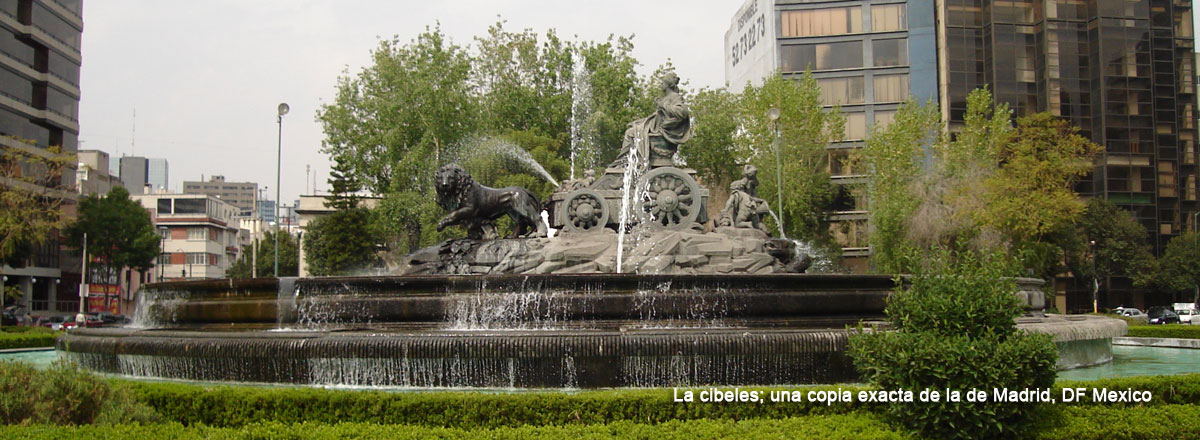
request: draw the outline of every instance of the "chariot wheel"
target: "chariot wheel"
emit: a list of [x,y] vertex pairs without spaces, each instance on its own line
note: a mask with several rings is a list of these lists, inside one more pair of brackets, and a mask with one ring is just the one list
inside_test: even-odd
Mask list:
[[690,228],[696,221],[702,208],[701,191],[699,186],[692,177],[682,170],[672,167],[660,167],[652,170],[642,176],[637,187],[641,196],[637,211],[640,221],[645,224],[677,230]]
[[605,227],[609,218],[608,206],[604,199],[595,191],[588,189],[584,189],[571,192],[564,200],[560,219],[566,230],[570,232],[593,232]]

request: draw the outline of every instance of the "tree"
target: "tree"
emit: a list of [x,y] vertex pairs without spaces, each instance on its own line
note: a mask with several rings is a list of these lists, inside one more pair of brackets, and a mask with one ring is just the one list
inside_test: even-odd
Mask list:
[[153,268],[155,258],[160,254],[160,236],[156,233],[148,211],[130,198],[127,190],[121,186],[115,186],[105,196],[89,195],[79,202],[77,220],[67,227],[66,234],[71,247],[79,248],[85,237],[88,254],[95,256],[114,277],[125,267],[143,271]]
[[[820,96],[821,89],[809,71],[798,80],[785,79],[779,73],[767,78],[761,86],[747,88],[743,91],[740,113],[740,128],[735,137],[741,150],[749,152],[748,162],[759,168],[759,196],[771,203],[778,200],[777,193],[783,191],[783,207],[772,207],[784,220],[788,237],[826,242],[829,233],[824,227],[825,214],[832,203],[835,193],[828,170],[828,157],[824,147],[832,141],[844,138],[845,120],[837,109],[830,111],[823,108]],[[780,147],[783,182],[776,181],[778,163],[775,154],[775,128],[766,115],[771,108],[781,109],[778,123]],[[773,219],[768,222],[779,228]]]
[[[1190,232],[1171,239],[1167,244],[1162,256],[1159,261],[1155,284],[1166,290],[1173,291],[1200,291],[1195,289],[1200,285],[1200,235],[1195,232]],[[1200,295],[1193,296],[1193,302],[1200,301]]]
[[1147,287],[1153,280],[1154,259],[1148,240],[1146,229],[1127,211],[1104,199],[1094,198],[1088,200],[1078,224],[1078,235],[1062,240],[1068,251],[1067,263],[1077,279],[1089,281],[1117,276],[1128,276],[1138,285]]
[[339,210],[351,209],[357,207],[359,200],[357,192],[361,190],[362,186],[354,175],[349,160],[343,156],[338,156],[334,158],[334,164],[331,170],[331,176],[327,181],[331,188],[329,200],[325,202],[325,206]]
[[[274,270],[274,259],[275,231],[266,230],[263,238],[259,240],[257,248],[257,258],[254,258],[254,244],[244,245],[239,259],[232,265],[227,274],[228,278],[249,278],[253,275],[252,264],[256,259],[257,267],[257,274],[264,277],[272,275]],[[286,232],[280,232],[279,270],[280,276],[298,276],[298,249],[296,237]]]
[[1085,203],[1073,190],[1074,183],[1093,169],[1093,159],[1103,148],[1078,134],[1079,129],[1045,111],[1017,119],[1014,142],[1001,143],[995,157],[999,167],[986,183],[988,191],[986,209],[978,211],[977,218],[981,223],[992,226],[1006,235],[1015,243],[1039,240],[1060,225],[1070,224],[1084,211]]
[[[62,183],[63,173],[74,160],[73,155],[64,154],[58,146],[42,149],[38,148],[30,142],[26,142],[29,146],[0,148],[0,270],[6,264],[13,267],[23,267],[25,261],[33,252],[34,248],[55,236],[65,223],[61,214],[61,206],[66,196],[66,187]],[[0,295],[0,306],[11,296],[16,296],[19,292],[6,289]]]
[[680,153],[686,160],[689,167],[696,169],[699,177],[711,191],[726,191],[730,183],[739,178],[740,170],[739,161],[747,155],[734,140],[740,123],[739,96],[731,93],[722,87],[717,89],[702,89],[694,95],[689,103],[693,121],[693,136],[686,146]]
[[356,208],[335,212],[310,223],[304,242],[309,272],[316,276],[350,275],[358,272],[376,269],[380,262],[376,252],[381,241],[378,237],[378,233],[371,227],[371,214],[366,208]]
[[[900,106],[892,123],[886,127],[873,130],[864,147],[857,154],[855,160],[863,164],[872,173],[867,184],[868,216],[870,226],[869,241],[872,248],[872,264],[876,270],[885,273],[911,272],[902,256],[906,248],[914,245],[910,225],[924,201],[941,203],[938,197],[920,197],[918,191],[929,187],[929,183],[922,183],[920,179],[924,168],[926,146],[939,143],[942,128],[939,111],[932,105],[922,106],[910,101]],[[926,238],[926,244],[932,244],[941,240]],[[929,210],[941,210],[934,206]]]

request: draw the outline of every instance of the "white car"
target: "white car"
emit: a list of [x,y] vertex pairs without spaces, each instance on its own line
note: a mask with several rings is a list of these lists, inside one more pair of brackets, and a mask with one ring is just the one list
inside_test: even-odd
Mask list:
[[1191,303],[1175,303],[1173,306],[1174,312],[1179,316],[1181,324],[1191,324],[1194,322],[1200,325],[1200,321],[1194,321],[1193,317],[1198,314],[1195,304]]
[[1147,315],[1140,310],[1135,308],[1122,308],[1119,314],[1120,316],[1134,319],[1143,323],[1148,323],[1149,319]]

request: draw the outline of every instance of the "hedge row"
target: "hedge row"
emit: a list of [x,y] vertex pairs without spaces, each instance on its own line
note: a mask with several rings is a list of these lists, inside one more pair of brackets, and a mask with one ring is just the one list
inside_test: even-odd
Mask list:
[[[125,382],[137,401],[146,403],[167,420],[176,420],[187,425],[200,424],[212,426],[234,427],[270,421],[288,424],[308,421],[329,424],[344,422],[457,427],[467,429],[575,424],[594,424],[625,420],[647,423],[659,423],[672,420],[724,419],[735,420],[758,419],[778,419],[808,415],[843,414],[859,410],[874,410],[871,404],[857,402],[828,404],[804,400],[784,403],[674,403],[672,389],[581,391],[573,394],[555,391],[518,393],[345,391],[308,388],[269,388],[234,386],[207,386],[173,383]],[[1200,373],[1191,375],[1119,378],[1095,381],[1060,381],[1056,388],[1107,388],[1111,390],[1131,389],[1153,393],[1152,405],[1200,403]],[[856,394],[863,386],[835,386],[796,387],[805,398],[808,391],[846,389]],[[771,390],[780,391],[785,388],[741,388],[760,391],[765,399]],[[1055,390],[1051,392],[1057,398],[1062,392]]]
[[[667,421],[656,424],[622,421],[607,423],[554,426],[529,426],[470,429],[404,425],[387,425],[363,423],[291,423],[265,422],[236,427],[185,426],[177,423],[142,425],[131,424],[102,426],[8,426],[1,433],[4,437],[55,440],[66,438],[137,438],[141,440],[188,438],[233,439],[320,439],[375,438],[514,439],[537,438],[572,440],[599,438],[653,438],[657,439],[746,438],[899,439],[911,438],[909,434],[892,430],[878,415],[861,412],[839,415],[818,415],[781,419]],[[1057,408],[1045,425],[1031,433],[1033,438],[1056,440],[1200,438],[1200,405],[1161,405],[1149,407],[1114,408],[1098,406]]]
[[37,347],[52,347],[59,333],[46,328],[39,327],[17,326],[7,326],[0,330],[0,349],[26,348]]
[[[185,384],[129,382],[128,386],[139,401],[146,403],[167,419],[184,423],[234,427],[267,421],[286,423],[315,422],[330,424],[340,422],[459,427],[469,429],[530,425],[596,424],[622,420],[657,423],[673,420],[779,418],[820,414],[840,414],[869,407],[860,403],[840,403],[832,405],[808,401],[777,403],[678,403],[673,401],[672,389],[583,391],[575,393],[555,391],[511,393],[464,392],[403,392],[330,390],[310,388],[263,388],[232,386],[202,386]],[[805,394],[810,390],[836,390],[838,386],[796,387]],[[770,391],[762,388],[740,390],[759,390],[764,400]],[[862,387],[843,386],[856,393]]]
[[1200,325],[1168,324],[1170,325],[1130,325],[1126,336],[1131,337],[1175,338],[1190,339],[1200,339]]

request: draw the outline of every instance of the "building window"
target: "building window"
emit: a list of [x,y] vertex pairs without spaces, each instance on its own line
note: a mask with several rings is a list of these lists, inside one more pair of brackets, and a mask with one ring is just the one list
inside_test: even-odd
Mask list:
[[166,253],[158,255],[157,264],[160,265],[166,265],[171,264],[171,255],[172,254]]
[[187,253],[187,264],[196,265],[207,265],[208,261],[208,254],[201,252],[195,253]]
[[905,30],[907,25],[906,20],[906,10],[904,4],[890,4],[888,5],[873,5],[871,8],[872,31],[878,32],[897,31]]
[[894,119],[896,114],[896,110],[889,110],[885,111],[877,110],[874,113],[874,130],[884,130]]
[[865,113],[845,113],[845,137],[841,140],[859,140],[864,138],[867,132],[866,119]]
[[862,104],[864,101],[864,79],[861,77],[853,77],[849,78],[823,78],[817,80],[821,90],[821,97],[822,103],[826,105],[847,104]]
[[897,75],[877,75],[873,77],[874,95],[874,102],[878,103],[885,102],[902,102],[908,99],[909,95],[909,78],[907,74],[901,74]]
[[900,66],[908,64],[908,55],[906,39],[886,39],[882,40],[873,40],[873,66],[877,67],[892,66]]
[[863,67],[862,41],[828,43],[795,45],[783,46],[782,51],[783,70],[789,72],[800,72],[807,69],[820,70],[859,68]]
[[187,238],[189,240],[206,240],[208,237],[205,228],[201,227],[191,227],[187,228]]
[[781,15],[781,36],[786,37],[800,37],[857,33],[862,31],[861,25],[862,19],[860,7],[839,8],[808,10],[783,11]]

